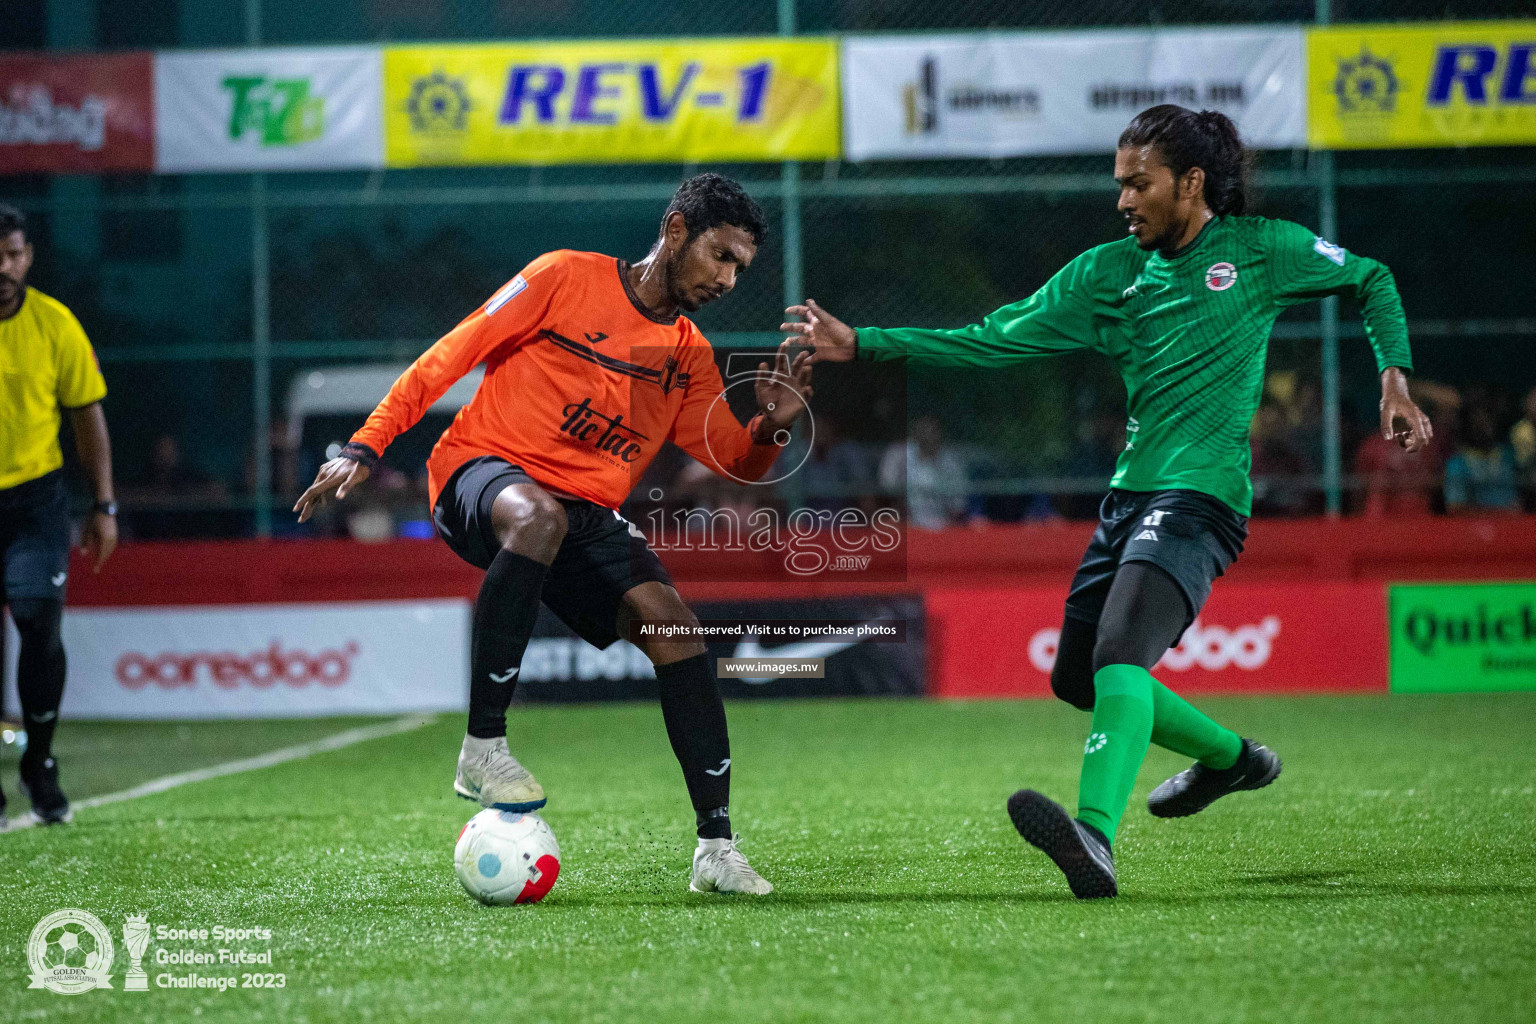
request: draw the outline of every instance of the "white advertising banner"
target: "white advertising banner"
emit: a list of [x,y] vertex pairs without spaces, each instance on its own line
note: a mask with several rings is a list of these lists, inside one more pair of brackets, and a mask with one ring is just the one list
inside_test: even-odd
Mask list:
[[270,718],[444,710],[461,711],[467,706],[470,606],[468,600],[445,600],[299,604],[65,609],[63,636],[68,658],[68,675],[61,714],[67,718],[159,719]]
[[373,168],[383,167],[382,50],[369,47],[204,51],[156,53],[154,81],[156,149],[156,171],[191,172]]
[[1221,110],[1234,118],[1252,148],[1286,148],[1306,146],[1304,37],[1300,27],[1128,30],[1052,33],[1006,33],[853,37],[843,43],[845,156],[852,160],[1090,154],[1113,151],[1118,135],[1137,112],[1160,103]]

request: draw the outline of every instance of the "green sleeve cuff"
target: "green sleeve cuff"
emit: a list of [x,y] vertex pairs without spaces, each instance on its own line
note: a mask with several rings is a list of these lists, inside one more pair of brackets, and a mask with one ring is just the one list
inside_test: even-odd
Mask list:
[[904,354],[903,350],[895,343],[888,332],[880,328],[864,327],[855,329],[855,360],[887,360],[899,358]]

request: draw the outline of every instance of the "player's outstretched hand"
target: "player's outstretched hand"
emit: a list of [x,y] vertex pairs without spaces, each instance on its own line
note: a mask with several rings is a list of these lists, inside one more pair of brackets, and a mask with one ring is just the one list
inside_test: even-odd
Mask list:
[[789,354],[795,341],[788,338],[779,347],[772,370],[766,361],[759,364],[755,388],[757,403],[763,417],[762,428],[770,437],[778,431],[790,427],[803,411],[812,395],[812,352],[801,350],[791,362]]
[[370,475],[370,469],[353,459],[339,456],[325,463],[318,472],[315,480],[299,498],[294,507],[300,523],[307,521],[333,492],[337,500],[344,499],[351,490],[364,482]]
[[814,346],[814,359],[840,362],[854,359],[856,352],[856,333],[853,329],[823,309],[812,299],[807,299],[804,304],[791,306],[786,309],[786,316],[802,318],[798,321],[787,321],[781,325],[781,331],[794,335],[793,339]]
[[1426,449],[1433,436],[1433,429],[1429,419],[1409,396],[1406,377],[1399,368],[1390,368],[1382,374],[1382,397],[1380,405],[1381,418],[1380,425],[1384,439],[1397,442],[1409,453]]

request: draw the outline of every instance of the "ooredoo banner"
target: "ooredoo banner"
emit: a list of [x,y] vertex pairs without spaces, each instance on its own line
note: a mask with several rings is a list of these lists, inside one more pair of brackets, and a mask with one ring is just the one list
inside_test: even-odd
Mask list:
[[[1177,692],[1264,692],[1387,689],[1387,622],[1385,588],[1376,584],[1218,585],[1197,619],[1152,671]],[[996,697],[1051,696],[1049,683],[1062,621],[1065,592],[1052,589],[946,590],[927,595],[935,651],[935,684],[931,692],[945,697]]]
[[1219,109],[1233,117],[1251,147],[1288,148],[1307,144],[1303,30],[1293,27],[1120,30],[1062,33],[1002,33],[852,37],[842,45],[846,157],[853,160],[1016,156],[1110,152],[1129,119],[1142,109],[1160,103]]
[[109,171],[147,171],[153,168],[154,124],[152,82],[154,57],[148,52],[93,56],[56,57],[40,55],[0,56],[0,174],[45,173],[89,173]]
[[156,54],[155,63],[156,169],[163,172],[360,169],[383,166],[382,80],[381,51],[370,46],[303,49],[233,50]]
[[538,164],[824,159],[839,155],[837,49],[832,39],[693,39],[393,47],[384,54],[388,162],[391,167],[478,164]]
[[68,609],[62,627],[70,668],[61,712],[67,717],[125,719],[262,718],[463,709],[467,700],[469,607],[467,599],[275,605]]

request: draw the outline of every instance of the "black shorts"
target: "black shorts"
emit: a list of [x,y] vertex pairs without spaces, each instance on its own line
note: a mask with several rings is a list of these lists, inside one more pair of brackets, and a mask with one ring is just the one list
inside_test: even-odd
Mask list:
[[1246,538],[1248,520],[1218,499],[1198,491],[1179,489],[1146,492],[1111,489],[1100,506],[1100,521],[1073,581],[1066,604],[1067,616],[1095,624],[1099,620],[1118,566],[1128,561],[1150,562],[1167,572],[1183,591],[1188,603],[1185,628],[1191,624],[1210,595],[1213,582],[1238,558]]
[[[542,595],[542,603],[585,641],[603,649],[619,639],[615,623],[623,596],[634,587],[653,580],[671,586],[673,582],[641,531],[614,510],[583,500],[557,498],[567,513],[568,529],[548,573]],[[492,524],[492,505],[501,491],[511,484],[538,484],[522,469],[494,456],[481,456],[462,465],[447,481],[432,512],[437,532],[460,558],[483,570],[488,568],[500,549]]]
[[0,576],[3,580],[4,600],[37,599],[64,599],[71,535],[71,520],[62,471],[55,471],[33,480],[0,491]]

